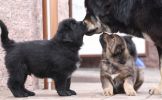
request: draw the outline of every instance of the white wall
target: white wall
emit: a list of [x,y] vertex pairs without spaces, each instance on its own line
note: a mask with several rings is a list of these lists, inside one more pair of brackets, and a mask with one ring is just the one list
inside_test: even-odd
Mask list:
[[[102,49],[99,42],[99,34],[95,34],[97,35],[89,36],[84,36],[84,44],[81,49],[80,52],[81,55],[88,55],[92,54],[90,55],[97,54],[101,54],[102,50]],[[79,21],[82,21],[84,19],[86,12],[84,6],[84,0],[73,0],[72,5],[72,17]]]

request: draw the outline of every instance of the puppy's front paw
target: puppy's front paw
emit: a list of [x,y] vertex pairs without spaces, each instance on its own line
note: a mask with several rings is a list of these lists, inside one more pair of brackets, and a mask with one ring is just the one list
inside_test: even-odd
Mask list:
[[128,86],[124,88],[126,95],[131,96],[135,96],[136,94],[136,92],[132,86]]
[[158,95],[162,93],[162,92],[161,88],[157,87],[155,87],[149,90],[149,94],[154,95],[152,94]]
[[66,90],[72,94],[70,95],[76,95],[76,92],[72,90]]
[[104,95],[107,96],[112,96],[113,94],[113,88],[105,88],[104,91]]
[[131,82],[128,78],[127,80],[125,80],[124,84],[124,88],[126,95],[131,96],[135,96],[136,94],[136,92],[133,86],[132,80]]
[[57,91],[58,95],[61,96],[71,96],[72,95],[71,92],[64,90],[61,90]]
[[24,90],[25,92],[26,93],[29,95],[27,96],[35,96],[35,93],[30,91],[26,89]]

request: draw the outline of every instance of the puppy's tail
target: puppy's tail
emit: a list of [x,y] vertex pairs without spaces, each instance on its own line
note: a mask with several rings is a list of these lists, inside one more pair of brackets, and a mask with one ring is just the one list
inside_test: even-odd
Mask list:
[[6,26],[2,20],[0,20],[1,33],[1,37],[2,47],[7,51],[11,48],[13,47],[14,41],[9,39],[8,34],[8,30]]

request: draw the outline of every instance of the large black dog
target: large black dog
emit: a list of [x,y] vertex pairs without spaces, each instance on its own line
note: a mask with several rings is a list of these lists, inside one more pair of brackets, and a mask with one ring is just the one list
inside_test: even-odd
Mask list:
[[[102,31],[115,32],[119,31],[122,32],[136,36],[141,37],[148,37],[148,36],[155,42],[156,48],[157,46],[160,62],[160,64],[161,78],[162,76],[162,0],[85,0],[85,6],[87,10],[87,13],[85,17],[84,22],[86,23],[89,30],[89,34],[88,32],[87,35],[91,35],[95,33],[98,33]],[[162,90],[162,78],[161,79],[160,84],[156,87],[152,89],[149,90],[150,94],[159,94]]]
[[82,45],[83,43],[83,38],[84,34],[87,30],[86,25],[83,24],[83,22],[77,22],[76,20],[72,19],[68,19],[63,21],[59,24],[58,30],[55,37],[53,39],[49,40],[42,40],[19,43],[16,43],[8,38],[8,31],[6,26],[1,20],[0,22],[0,26],[2,30],[1,39],[3,48],[6,50],[5,63],[9,73],[8,86],[11,91],[15,97],[22,97],[33,96],[36,94],[33,92],[31,92],[27,90],[24,86],[27,76],[33,74],[38,77],[43,78],[48,77],[54,79],[55,81],[56,88],[58,95],[63,96],[65,96],[76,95],[76,91],[70,90],[71,79],[71,75],[73,71],[77,68],[76,63],[79,62],[78,51]]

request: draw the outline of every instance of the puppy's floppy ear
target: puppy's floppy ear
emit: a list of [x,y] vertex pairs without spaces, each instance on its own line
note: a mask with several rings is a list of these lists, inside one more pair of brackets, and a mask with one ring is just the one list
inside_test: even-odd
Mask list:
[[106,48],[106,44],[103,38],[103,34],[101,34],[99,40],[101,45],[103,49]]
[[68,33],[64,32],[66,33],[62,32],[61,32],[57,33],[57,35],[55,37],[56,40],[62,42],[72,42],[72,38],[70,37]]

